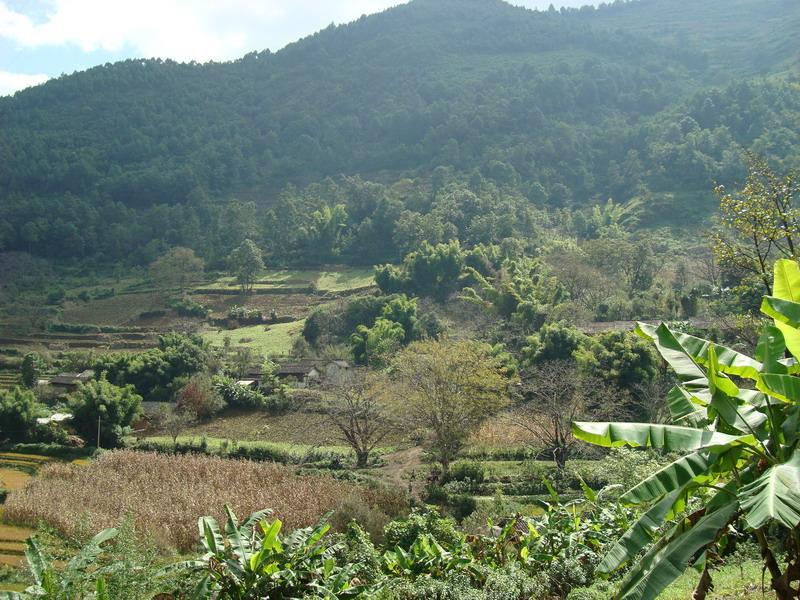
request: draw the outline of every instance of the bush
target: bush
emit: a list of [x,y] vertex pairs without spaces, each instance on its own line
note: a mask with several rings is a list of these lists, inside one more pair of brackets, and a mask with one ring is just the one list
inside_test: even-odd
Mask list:
[[590,587],[582,587],[573,589],[567,596],[567,600],[606,600],[614,596],[614,590],[611,584],[605,581],[600,581],[595,583]]
[[473,513],[477,507],[477,501],[471,494],[457,494],[449,496],[448,501],[448,506],[454,518],[460,522]]
[[445,546],[452,546],[458,544],[462,539],[462,534],[456,530],[454,521],[449,518],[441,517],[437,511],[430,509],[416,509],[407,517],[393,521],[387,525],[384,531],[385,547],[390,548],[399,547],[408,550],[420,536],[426,534],[431,536]]
[[484,589],[485,600],[525,600],[544,597],[548,591],[546,587],[546,582],[544,578],[531,575],[518,566],[512,565],[491,572],[488,577]]
[[220,394],[209,378],[203,374],[192,376],[189,380],[176,394],[176,405],[180,410],[189,411],[196,415],[199,419],[207,419],[214,415],[225,407],[225,402]]
[[234,379],[222,376],[215,376],[212,380],[213,388],[228,406],[238,408],[260,408],[267,405],[267,397],[262,394],[258,391],[238,384]]
[[170,304],[170,306],[178,315],[186,317],[191,317],[206,318],[211,311],[199,303],[187,297],[173,300]]
[[233,305],[228,311],[227,315],[229,319],[235,320],[242,324],[255,324],[262,323],[264,319],[262,311],[258,309],[249,309],[243,306]]
[[447,481],[463,481],[467,479],[474,483],[479,484],[483,482],[485,478],[485,468],[478,461],[459,461],[452,466],[447,477]]
[[417,600],[423,598],[427,600],[484,600],[485,596],[480,591],[473,588],[469,577],[465,573],[454,572],[439,580],[426,577],[421,577],[413,581],[395,578],[390,580],[384,590],[377,596],[377,600]]

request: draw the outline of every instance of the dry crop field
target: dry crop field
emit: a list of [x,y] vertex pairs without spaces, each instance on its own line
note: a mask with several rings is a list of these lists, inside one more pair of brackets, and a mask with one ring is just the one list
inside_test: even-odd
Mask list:
[[224,504],[228,503],[238,515],[245,515],[264,508],[274,509],[273,517],[280,518],[288,529],[305,526],[316,522],[320,516],[346,502],[388,510],[393,498],[391,494],[318,475],[296,475],[293,469],[279,465],[192,455],[176,456],[128,451],[107,452],[89,465],[50,464],[41,470],[38,477],[23,489],[10,494],[5,506],[5,515],[10,522],[34,526],[42,520],[67,535],[77,535],[80,524],[90,522],[93,530],[116,526],[124,516],[130,517],[138,531],[149,536],[159,545],[184,551],[193,550],[198,541],[197,518],[204,515],[213,515],[222,521]]

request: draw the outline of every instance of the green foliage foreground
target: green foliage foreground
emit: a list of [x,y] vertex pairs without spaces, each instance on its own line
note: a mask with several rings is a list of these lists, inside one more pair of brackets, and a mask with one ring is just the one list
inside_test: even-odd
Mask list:
[[[668,402],[674,426],[639,423],[574,423],[574,434],[583,440],[609,447],[626,445],[657,448],[684,454],[679,459],[640,482],[621,497],[623,502],[650,506],[607,554],[597,569],[608,574],[634,561],[617,595],[621,600],[653,599],[694,563],[704,571],[694,598],[703,598],[711,586],[711,572],[715,559],[734,543],[738,532],[747,532],[757,539],[771,586],[780,600],[797,599],[800,579],[800,407],[800,380],[797,376],[800,351],[800,275],[800,267],[795,261],[779,260],[775,266],[773,295],[764,297],[761,311],[774,319],[774,325],[764,325],[755,358],[692,336],[674,332],[664,325],[657,327],[640,324],[636,333],[651,340],[676,373],[679,383],[669,394]],[[769,536],[780,541],[788,564],[783,564]]]

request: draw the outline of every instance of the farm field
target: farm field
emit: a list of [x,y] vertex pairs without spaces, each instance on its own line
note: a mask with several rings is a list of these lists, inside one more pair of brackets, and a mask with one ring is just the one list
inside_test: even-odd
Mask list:
[[348,500],[389,505],[391,495],[321,475],[296,475],[293,469],[279,465],[201,456],[177,456],[127,451],[112,451],[104,454],[87,466],[52,464],[43,469],[38,484],[11,495],[6,503],[6,517],[14,522],[33,526],[42,519],[66,535],[73,535],[82,518],[89,517],[95,528],[117,526],[121,514],[129,514],[138,530],[146,533],[164,547],[188,551],[197,547],[197,516],[213,514],[222,520],[221,507],[228,503],[237,514],[244,515],[268,507],[291,529],[315,523],[320,515]]
[[[202,329],[202,322],[196,318],[181,317],[170,306],[170,298],[176,294],[177,290],[155,290],[145,277],[94,277],[88,283],[87,278],[67,277],[63,278],[65,298],[58,306],[39,307],[27,305],[23,300],[18,306],[6,306],[0,329],[0,348],[20,356],[31,349],[58,353],[77,350],[114,351],[143,351],[156,345],[158,334],[177,328],[192,330]],[[238,305],[293,319],[296,323],[281,323],[266,330],[253,327],[230,332],[233,344],[246,346],[264,354],[287,355],[302,326],[302,321],[315,307],[333,300],[340,294],[350,294],[369,289],[373,284],[373,269],[368,267],[329,267],[319,270],[267,270],[257,283],[254,294],[242,298],[233,277],[210,275],[192,291],[192,299],[210,309],[212,318],[224,318],[231,307]],[[44,330],[30,315],[31,310],[48,312],[47,322],[56,324],[51,330]],[[203,334],[213,345],[221,345],[226,333],[208,331]],[[0,380],[0,387],[11,387],[13,377],[4,375]],[[250,341],[239,343],[244,337]]]
[[[0,492],[4,491],[7,494],[24,489],[38,471],[52,460],[48,457],[35,455],[6,452],[0,452]],[[24,563],[25,541],[34,530],[6,522],[3,502],[0,500],[0,567],[5,566],[17,567]],[[3,590],[3,583],[0,578],[0,590]]]
[[[265,290],[306,289],[320,293],[331,292],[343,292],[358,289],[368,288],[374,284],[374,269],[370,267],[359,268],[355,267],[347,267],[327,270],[278,270],[265,272],[254,282],[254,291]],[[236,290],[238,285],[234,277],[224,276],[218,278],[211,282],[200,285],[197,289],[204,290]]]
[[229,337],[231,346],[249,348],[258,353],[265,356],[289,356],[294,342],[301,334],[304,324],[304,320],[294,322],[265,325],[261,324],[229,330],[206,331],[202,333],[203,338],[213,346],[222,347],[225,343],[225,339]]

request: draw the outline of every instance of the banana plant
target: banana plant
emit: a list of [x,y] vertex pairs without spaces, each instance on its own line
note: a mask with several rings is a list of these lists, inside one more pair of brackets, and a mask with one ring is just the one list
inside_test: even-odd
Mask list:
[[359,564],[340,566],[334,558],[339,545],[325,546],[323,538],[331,527],[327,522],[330,513],[314,526],[296,530],[285,536],[281,536],[282,523],[278,518],[271,522],[265,519],[272,511],[266,510],[253,513],[241,525],[230,507],[225,505],[226,523],[223,531],[213,517],[200,517],[198,524],[202,544],[206,552],[201,559],[181,563],[168,568],[199,570],[203,575],[192,595],[196,599],[253,600],[267,598],[276,600],[298,598],[322,598],[329,600],[354,598],[371,588],[356,581],[355,577]]
[[[774,593],[779,600],[800,599],[800,376],[800,266],[792,260],[779,260],[776,264],[773,296],[764,297],[761,311],[774,321],[764,326],[754,357],[691,335],[671,331],[667,326],[638,325],[636,333],[651,340],[675,373],[679,382],[667,397],[673,424],[575,422],[572,429],[577,438],[603,446],[650,447],[683,454],[677,460],[635,485],[620,497],[624,503],[647,506],[645,512],[606,554],[597,571],[608,573],[629,565],[645,550],[644,554],[629,570],[616,597],[621,600],[654,599],[691,564],[704,571],[694,599],[703,599],[711,584],[710,564],[705,558],[722,550],[736,524],[757,538]],[[778,531],[786,541],[787,561],[784,567],[769,545],[768,532]]]
[[34,584],[21,593],[7,592],[0,594],[1,600],[25,600],[39,598],[50,600],[71,600],[77,597],[96,600],[111,600],[103,575],[106,569],[97,565],[98,560],[105,550],[103,544],[117,536],[117,529],[105,529],[93,538],[69,561],[61,568],[56,568],[53,562],[41,548],[35,537],[29,538],[26,542],[25,554],[29,569],[34,579]]
[[480,579],[483,575],[478,568],[472,555],[470,547],[462,541],[447,549],[429,534],[423,534],[417,538],[407,552],[401,547],[385,552],[383,556],[383,567],[385,571],[396,577],[415,579],[422,576],[436,578],[443,578],[449,573],[456,571],[463,571],[474,580]]

